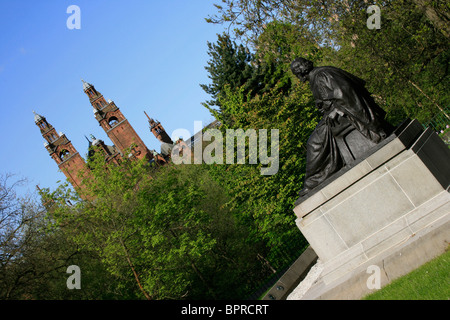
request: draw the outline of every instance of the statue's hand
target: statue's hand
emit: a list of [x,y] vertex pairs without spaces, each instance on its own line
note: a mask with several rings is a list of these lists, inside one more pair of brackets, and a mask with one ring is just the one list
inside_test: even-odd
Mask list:
[[339,121],[339,117],[344,115],[343,113],[335,108],[334,107],[326,116],[326,124],[332,127],[340,124]]
[[328,114],[328,117],[334,120],[338,115],[337,111],[338,110],[334,109]]

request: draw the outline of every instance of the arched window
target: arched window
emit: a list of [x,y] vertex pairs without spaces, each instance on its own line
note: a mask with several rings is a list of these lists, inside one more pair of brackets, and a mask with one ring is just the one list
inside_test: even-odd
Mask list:
[[113,116],[113,117],[110,118],[108,122],[110,127],[112,128],[113,127],[117,125],[118,124],[118,120],[117,118]]
[[46,137],[47,141],[51,143],[58,139],[58,136],[53,133],[50,133],[46,135]]
[[70,153],[65,149],[63,149],[60,153],[60,158],[63,162],[64,161],[69,157]]

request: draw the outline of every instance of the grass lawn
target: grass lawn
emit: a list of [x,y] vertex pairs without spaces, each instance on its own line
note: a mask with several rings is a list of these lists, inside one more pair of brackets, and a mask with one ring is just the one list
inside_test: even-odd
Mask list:
[[450,299],[450,251],[448,248],[445,253],[408,274],[393,281],[391,283],[377,291],[363,298],[366,300],[446,300]]

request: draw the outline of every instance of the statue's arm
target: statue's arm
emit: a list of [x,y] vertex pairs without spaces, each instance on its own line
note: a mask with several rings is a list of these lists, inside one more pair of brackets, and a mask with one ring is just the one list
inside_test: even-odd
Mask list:
[[328,110],[330,117],[334,118],[338,115],[343,116],[345,115],[354,117],[358,112],[353,108],[358,104],[355,99],[358,95],[346,80],[341,77],[334,76],[326,72],[323,72],[317,75],[317,82],[319,89],[318,96],[323,106],[329,106],[324,108]]
[[336,82],[334,78],[325,72],[321,72],[316,77],[316,89],[315,91],[316,105],[319,109],[325,113],[331,118],[333,119],[337,117],[337,115],[344,116],[344,111],[339,107],[339,103],[336,103],[338,100],[343,98],[343,93],[341,89]]
[[329,80],[325,74],[320,73],[315,76],[314,81],[312,88],[316,106],[320,111],[325,113],[331,109],[332,100],[330,95],[329,84]]

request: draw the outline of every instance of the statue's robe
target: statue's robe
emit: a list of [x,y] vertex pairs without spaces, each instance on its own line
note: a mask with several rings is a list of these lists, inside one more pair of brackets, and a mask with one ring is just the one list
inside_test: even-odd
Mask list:
[[375,102],[365,87],[365,81],[343,70],[333,67],[316,67],[308,74],[307,78],[318,108],[325,114],[308,140],[307,147],[307,163],[303,194],[312,189],[346,165],[339,151],[334,134],[339,131],[339,126],[346,126],[350,124],[361,133],[364,138],[376,143],[382,141],[392,130],[389,124],[384,121],[385,112]]

